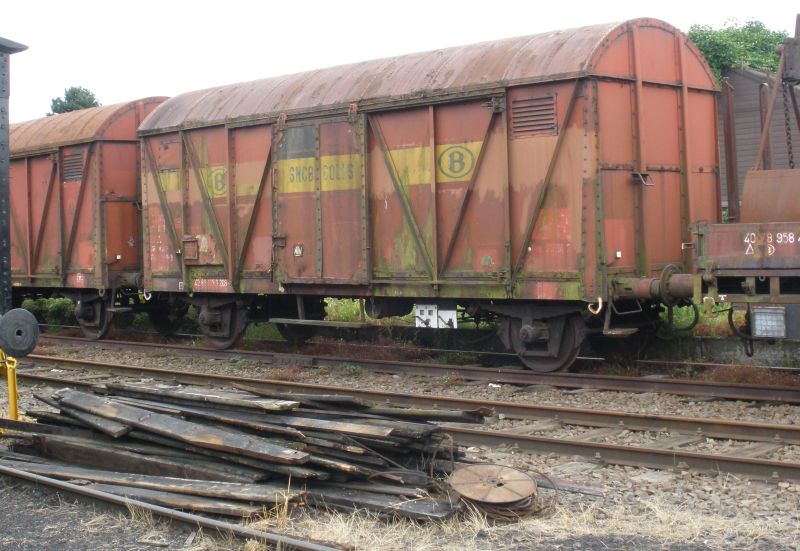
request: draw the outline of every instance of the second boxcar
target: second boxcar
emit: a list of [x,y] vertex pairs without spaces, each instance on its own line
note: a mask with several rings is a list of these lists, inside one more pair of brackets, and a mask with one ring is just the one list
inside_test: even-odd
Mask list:
[[249,317],[277,321],[287,333],[296,325],[321,323],[321,296],[365,297],[369,314],[376,317],[413,312],[420,325],[455,328],[457,305],[478,318],[497,320],[503,342],[534,369],[553,370],[570,364],[588,331],[623,337],[654,318],[652,305],[691,296],[691,257],[685,249],[690,222],[720,220],[714,77],[702,57],[681,31],[654,19],[638,19],[379,60],[183,94],[166,102],[142,124],[145,288],[160,296],[182,295],[200,307],[200,326],[219,347],[234,342]]

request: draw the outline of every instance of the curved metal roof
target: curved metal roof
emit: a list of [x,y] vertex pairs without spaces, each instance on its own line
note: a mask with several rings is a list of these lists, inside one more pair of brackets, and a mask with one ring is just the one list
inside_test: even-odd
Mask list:
[[360,108],[381,104],[386,101],[456,95],[528,82],[552,81],[584,75],[596,65],[605,49],[629,25],[661,27],[675,33],[681,32],[660,20],[639,19],[628,22],[604,24],[482,43],[358,63],[190,92],[172,98],[153,112],[140,127],[140,133],[144,134],[173,129],[211,125],[233,120],[260,119],[284,113],[290,114],[313,111],[346,109],[351,103],[357,102]]
[[[86,142],[101,139],[109,132],[113,130],[113,123],[118,120],[125,114],[135,109],[137,105],[159,103],[167,98],[156,97],[128,102],[74,111],[10,125],[9,132],[11,157],[31,152],[51,150],[60,146]],[[123,139],[136,140],[136,124],[131,124],[131,131],[121,130],[126,136],[114,136],[115,139]],[[141,113],[142,118],[148,113]]]

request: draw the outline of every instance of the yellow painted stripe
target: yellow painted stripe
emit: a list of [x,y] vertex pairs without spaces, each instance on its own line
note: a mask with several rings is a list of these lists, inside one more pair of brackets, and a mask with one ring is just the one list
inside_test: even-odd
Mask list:
[[[203,167],[199,169],[202,178],[210,198],[226,197],[228,188],[224,164],[219,166]],[[165,192],[179,191],[181,187],[180,171],[173,169],[167,169],[165,170],[160,170],[158,176],[158,183]]]
[[[360,154],[321,156],[318,167],[316,157],[307,157],[279,160],[276,164],[276,180],[278,193],[314,192],[316,187],[318,169],[322,191],[351,190],[360,189],[362,174],[362,159]],[[483,142],[477,141],[451,144],[440,144],[435,147],[436,183],[467,181],[471,179]],[[389,150],[389,154],[399,180],[403,186],[431,185],[430,146]],[[227,184],[224,165],[200,168],[211,198],[227,196]],[[161,185],[167,191],[180,189],[179,171],[166,171],[159,174]],[[258,182],[239,182],[237,186],[237,196],[256,195]]]
[[[357,154],[322,156],[320,160],[320,183],[322,191],[347,190],[359,189],[361,181],[361,156]],[[313,156],[277,161],[277,179],[278,191],[282,193],[314,192],[316,184],[316,160]]]
[[[450,144],[440,144],[435,147],[436,169],[436,182],[441,183],[463,181],[467,181],[471,179],[483,142],[476,141]],[[430,146],[389,150],[389,154],[401,184],[408,186],[417,185],[429,185],[431,181]]]
[[404,186],[431,184],[430,147],[413,147],[407,148],[389,150],[389,155],[393,165],[398,180]]
[[158,180],[157,185],[160,185],[165,192],[177,191],[181,189],[180,174],[178,169],[160,170],[158,174]]
[[277,188],[279,193],[300,192],[311,192],[315,191],[316,177],[315,173],[316,169],[316,159],[312,157],[299,158],[280,160],[276,163],[277,173]]
[[255,196],[258,192],[259,182],[255,181],[249,181],[247,182],[237,182],[235,190],[237,197],[244,197]]
[[321,191],[348,190],[360,189],[362,176],[361,156],[358,154],[350,154],[348,155],[322,156],[320,161],[321,179]]

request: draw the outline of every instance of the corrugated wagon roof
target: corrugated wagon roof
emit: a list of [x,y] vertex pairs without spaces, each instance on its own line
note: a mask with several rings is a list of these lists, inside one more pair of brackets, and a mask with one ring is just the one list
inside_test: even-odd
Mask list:
[[539,34],[369,61],[186,93],[167,101],[151,114],[140,127],[140,132],[206,125],[229,120],[264,117],[284,112],[288,113],[346,106],[353,102],[370,103],[393,97],[425,97],[478,89],[493,84],[504,85],[575,77],[585,71],[605,39],[620,23],[605,24]]
[[[102,138],[104,133],[109,129],[114,120],[123,114],[135,108],[139,102],[162,102],[164,98],[147,98],[147,99],[79,110],[10,125],[9,129],[10,145],[10,154],[14,156],[29,152],[44,151],[65,145],[86,142]],[[136,139],[135,130],[129,139]]]

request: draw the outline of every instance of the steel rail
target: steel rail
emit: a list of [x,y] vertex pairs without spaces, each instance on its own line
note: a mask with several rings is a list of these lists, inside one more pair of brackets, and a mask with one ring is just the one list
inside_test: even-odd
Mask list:
[[[565,424],[598,427],[615,427],[620,429],[654,431],[670,431],[714,438],[753,441],[766,441],[800,445],[800,425],[786,425],[701,418],[641,414],[568,407],[444,396],[419,395],[377,390],[365,390],[345,387],[193,372],[96,362],[63,358],[37,358],[39,363],[49,363],[68,369],[90,368],[124,376],[142,376],[188,384],[241,384],[285,391],[337,394],[344,394],[375,402],[401,406],[429,408],[476,410],[486,408],[510,418],[535,420],[550,419]],[[17,369],[18,379],[44,383],[67,384],[89,387],[99,384],[97,380],[83,381],[26,372],[25,367]]]
[[[640,358],[631,361],[638,365],[671,367],[720,368],[745,367],[753,369],[791,372],[800,372],[800,367],[768,365],[748,363],[744,364],[679,360]],[[82,337],[76,337],[63,335],[43,334],[39,340],[54,340],[100,346],[110,343],[110,347],[115,347],[114,343],[122,343],[145,347],[162,346],[214,352],[220,350],[165,343],[159,343],[144,341],[125,341],[108,336],[98,342]],[[402,352],[427,352],[433,354],[473,354],[479,356],[505,357],[516,366],[518,357],[515,353],[492,350],[486,350],[441,348],[403,345]],[[152,331],[130,330],[126,332],[180,341],[205,338],[200,334],[176,333],[167,337]],[[396,346],[347,341],[343,343],[335,343],[335,346],[375,349],[396,349]],[[288,345],[283,339],[242,339],[246,342],[262,344]],[[608,359],[600,356],[580,356],[576,356],[576,364],[608,361]],[[228,349],[221,352],[236,354],[264,354],[265,352],[237,349]],[[309,345],[330,344],[308,341]],[[56,326],[63,327],[80,329],[80,326]],[[48,324],[38,324],[43,328]],[[701,340],[705,337],[695,337]]]
[[342,548],[306,541],[275,533],[268,532],[173,509],[97,490],[6,466],[0,465],[0,474],[66,491],[87,497],[103,501],[124,507],[138,507],[152,512],[158,515],[205,528],[216,530],[222,533],[229,533],[244,538],[250,538],[269,543],[279,549],[296,549],[302,551],[341,551]]
[[[468,429],[448,426],[444,429],[450,433],[458,445],[514,446],[522,451],[539,454],[578,455],[602,463],[664,469],[688,469],[715,472],[726,472],[756,477],[763,480],[787,479],[800,480],[800,464],[751,458],[697,453],[678,450],[625,446],[595,442],[521,435],[509,432]],[[321,385],[193,373],[115,365],[109,371],[119,374],[135,374],[187,383],[236,382],[283,390],[289,389],[318,390],[328,393],[345,393],[352,396],[375,399],[382,397],[394,405],[406,405],[432,407],[494,407],[510,414],[521,412],[532,416],[543,407],[492,401],[390,393],[383,391],[367,391]],[[28,373],[21,370],[19,377],[40,382],[54,382],[93,387],[98,381],[74,381]],[[736,423],[731,426],[749,425],[770,431],[783,430],[794,434],[793,441],[797,438],[796,427]],[[711,428],[732,423],[720,420],[699,420],[703,422],[711,422]],[[74,364],[94,364],[98,363],[73,360]],[[589,415],[595,412],[583,410],[580,415]],[[568,408],[560,408],[566,416]],[[665,422],[672,418],[659,418]],[[676,418],[686,422],[690,419]],[[606,415],[612,412],[599,412]]]
[[[654,392],[699,397],[708,397],[752,401],[773,401],[791,403],[800,403],[800,387],[786,387],[775,385],[751,385],[740,383],[724,383],[679,379],[659,379],[578,373],[538,373],[522,369],[496,368],[368,359],[364,358],[346,358],[325,356],[233,350],[222,351],[175,345],[156,345],[123,341],[96,342],[96,346],[123,349],[164,349],[191,354],[212,357],[246,357],[269,363],[291,363],[308,367],[357,365],[373,372],[443,377],[448,376],[468,380],[478,380],[499,383],[527,385],[547,385],[566,388],[587,388],[625,392]],[[39,354],[30,358],[42,358]]]
[[664,469],[686,469],[715,472],[724,472],[745,475],[767,480],[785,479],[800,480],[800,463],[789,463],[744,457],[703,454],[678,450],[668,450],[571,440],[519,435],[511,433],[460,428],[446,428],[457,444],[465,445],[506,446],[512,445],[525,452],[541,454],[550,453],[561,455],[575,455],[592,458],[600,463]]

